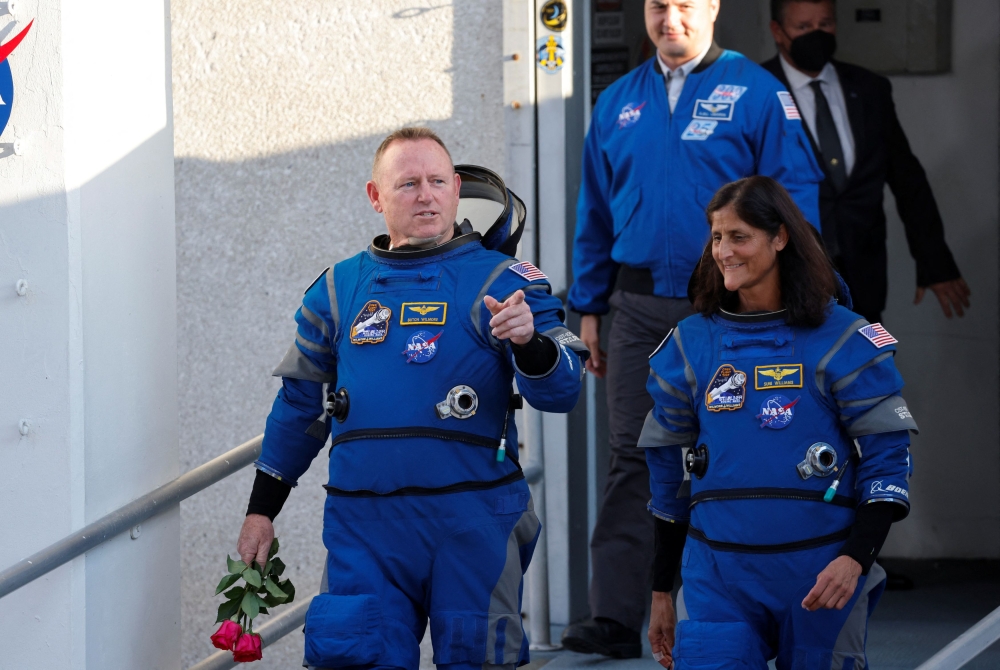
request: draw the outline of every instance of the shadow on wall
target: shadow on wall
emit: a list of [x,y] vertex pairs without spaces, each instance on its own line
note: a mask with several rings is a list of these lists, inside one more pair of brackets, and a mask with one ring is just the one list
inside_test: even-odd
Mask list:
[[[233,162],[179,156],[175,162],[181,471],[191,468],[262,432],[279,381],[269,376],[294,337],[294,314],[305,290],[324,269],[366,248],[373,236],[384,231],[384,222],[370,207],[364,190],[376,147],[392,127],[348,140]],[[430,126],[442,136],[456,162],[476,163],[504,172],[500,7],[495,8],[496,30],[490,30],[481,7],[455,3],[452,62],[439,65],[451,74],[452,116],[446,119],[410,122]],[[211,596],[225,566],[224,553],[234,552],[254,474],[249,468],[188,500],[181,507],[183,668],[213,653],[209,639],[220,599]],[[325,500],[326,452],[322,452],[291,495],[275,525],[282,542],[282,556],[300,595],[317,589],[325,553],[321,541],[322,511]],[[302,635],[295,632],[264,653],[261,669],[297,667],[302,659]],[[446,7],[446,3],[430,2],[392,13],[392,19],[403,22]],[[360,113],[377,119],[378,110],[353,110],[345,107],[330,123],[346,123]],[[462,63],[494,57],[487,79]],[[372,68],[370,80],[357,85],[379,85],[378,67]],[[408,96],[408,91],[391,91],[392,95]],[[366,120],[366,130],[380,125]],[[382,371],[371,370],[376,382]]]

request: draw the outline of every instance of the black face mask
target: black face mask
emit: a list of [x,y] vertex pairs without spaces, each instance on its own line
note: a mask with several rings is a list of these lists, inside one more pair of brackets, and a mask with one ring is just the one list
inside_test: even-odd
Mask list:
[[836,35],[822,30],[816,30],[800,36],[791,41],[790,56],[794,64],[802,70],[813,72],[818,72],[829,62],[836,50]]

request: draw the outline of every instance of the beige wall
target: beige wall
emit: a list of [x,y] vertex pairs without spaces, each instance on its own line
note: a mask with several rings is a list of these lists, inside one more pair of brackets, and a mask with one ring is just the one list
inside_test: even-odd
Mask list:
[[[367,204],[363,189],[374,149],[385,134],[404,124],[426,123],[443,135],[456,161],[477,163],[504,171],[500,0],[447,4],[439,0],[373,0],[365,3],[304,0],[288,3],[176,0],[171,4],[174,96],[181,470],[187,470],[261,432],[278,383],[268,376],[288,346],[294,327],[292,318],[304,289],[324,268],[363,249],[382,224]],[[226,551],[233,551],[253,475],[248,469],[182,504],[183,658],[185,667],[212,652],[209,640],[218,601],[211,593],[223,570]],[[318,587],[323,552],[320,537],[326,457],[323,453],[292,494],[276,526],[291,577],[302,595]],[[261,668],[296,667],[301,658],[302,636],[296,632],[267,652]]]

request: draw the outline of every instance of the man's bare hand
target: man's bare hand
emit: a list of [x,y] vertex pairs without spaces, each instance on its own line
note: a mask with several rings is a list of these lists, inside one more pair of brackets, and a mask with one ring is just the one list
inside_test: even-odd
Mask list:
[[513,344],[524,345],[530,341],[534,333],[533,316],[529,306],[525,301],[525,293],[519,289],[502,303],[489,296],[485,296],[484,303],[493,316],[489,324],[493,336],[500,340],[509,339]]
[[[952,308],[959,317],[964,317],[964,309],[969,309],[971,290],[963,278],[932,284],[926,287],[933,291],[938,300],[946,318],[952,318]],[[914,304],[920,304],[925,293],[925,287],[917,287]]]
[[821,608],[841,610],[853,596],[862,570],[861,565],[850,556],[839,556],[828,564],[826,568],[818,575],[816,583],[802,602],[802,607],[810,611],[815,611]]
[[274,537],[274,530],[272,522],[267,516],[258,514],[248,514],[244,521],[237,544],[237,550],[242,561],[249,566],[255,559],[261,567],[266,565],[270,548]]
[[653,591],[649,627],[647,634],[655,660],[662,666],[670,670],[673,666],[672,650],[675,638],[676,616],[670,593]]
[[590,352],[590,356],[586,363],[586,367],[589,372],[599,378],[605,377],[607,371],[606,366],[606,352],[600,348],[600,335],[601,317],[597,315],[586,314],[581,317],[580,338]]

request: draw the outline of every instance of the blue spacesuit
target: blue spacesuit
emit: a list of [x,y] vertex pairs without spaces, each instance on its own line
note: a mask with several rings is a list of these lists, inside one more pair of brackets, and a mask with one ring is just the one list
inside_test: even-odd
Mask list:
[[864,648],[867,620],[885,585],[878,565],[860,579],[855,595],[843,610],[806,611],[799,605],[850,533],[857,508],[872,504],[893,506],[897,521],[908,514],[909,434],[917,426],[899,393],[904,383],[893,362],[895,340],[884,329],[837,305],[824,323],[816,329],[786,325],[783,313],[695,315],[681,322],[652,356],[648,389],[655,403],[641,435],[651,473],[651,513],[663,520],[690,525],[682,560],[684,600],[690,619],[678,623],[674,655],[678,668],[767,668],[766,659],[777,657],[778,668],[851,670],[867,667]]
[[608,301],[620,266],[650,270],[654,295],[666,297],[685,298],[689,279],[708,238],[704,212],[715,191],[724,184],[755,174],[773,177],[789,191],[808,221],[819,228],[818,187],[824,176],[809,145],[791,95],[770,73],[736,52],[713,48],[687,78],[675,110],[671,113],[657,58],[653,57],[599,95],[585,143],[573,258],[574,282],[567,297],[570,308],[581,313],[604,314],[609,311]]
[[[518,664],[527,661],[527,645],[520,619],[521,579],[540,529],[519,464],[514,412],[520,401],[511,388],[516,378],[519,393],[539,411],[567,412],[575,405],[580,387],[583,345],[563,324],[564,312],[543,274],[534,267],[482,246],[480,233],[467,232],[440,246],[425,250],[388,250],[387,237],[377,238],[367,250],[330,268],[307,290],[296,316],[298,328],[295,342],[275,372],[284,380],[268,419],[258,468],[294,486],[330,435],[332,439],[323,538],[328,552],[326,586],[310,607],[305,626],[307,663],[315,667],[418,667],[420,642],[429,616],[436,664],[455,668]],[[527,375],[518,368],[509,343],[492,337],[484,296],[502,300],[522,289],[534,316],[535,329],[557,351],[553,367],[543,374]]]

